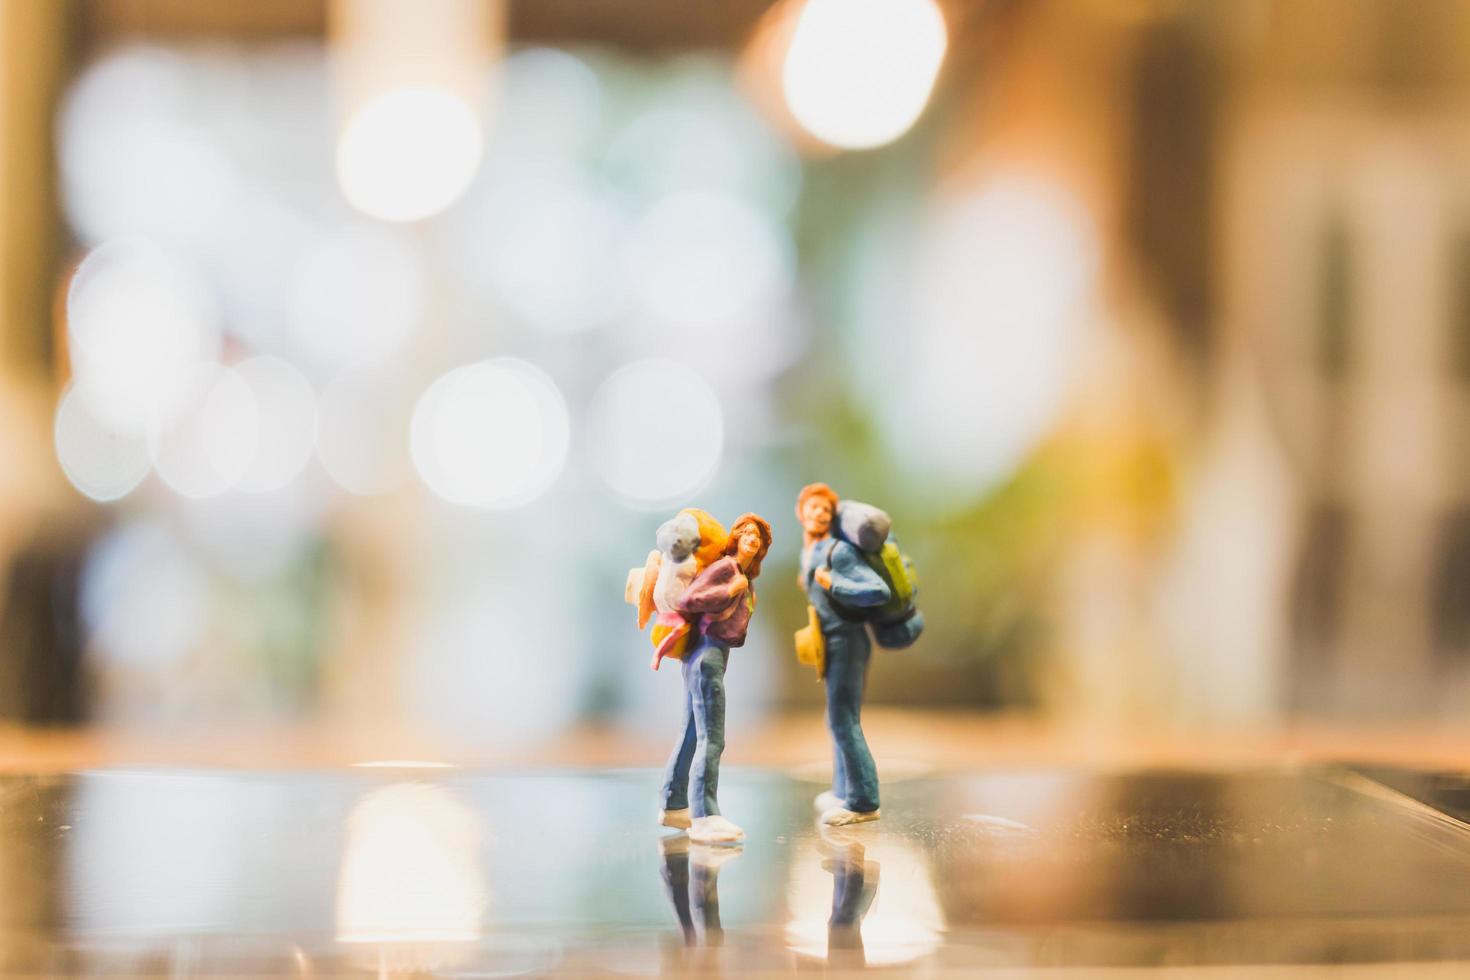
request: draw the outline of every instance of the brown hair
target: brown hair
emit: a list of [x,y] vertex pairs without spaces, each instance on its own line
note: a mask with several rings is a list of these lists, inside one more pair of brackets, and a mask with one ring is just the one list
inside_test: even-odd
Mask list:
[[769,549],[772,542],[772,531],[768,522],[754,513],[747,513],[740,516],[730,528],[728,541],[724,554],[733,556],[737,553],[740,536],[747,527],[755,529],[761,540],[761,547],[752,560],[749,567],[744,573],[748,579],[755,579],[759,574],[762,561]]
[[796,516],[801,520],[803,507],[807,501],[813,497],[822,497],[828,501],[832,509],[834,517],[839,500],[837,494],[825,483],[818,482],[807,485],[799,492],[796,503]]

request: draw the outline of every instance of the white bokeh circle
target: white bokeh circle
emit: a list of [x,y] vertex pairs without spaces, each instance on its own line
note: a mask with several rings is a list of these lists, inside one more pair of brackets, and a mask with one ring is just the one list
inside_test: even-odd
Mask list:
[[699,330],[732,335],[746,319],[780,302],[789,291],[794,275],[794,251],[789,239],[773,220],[741,200],[721,193],[699,190],[675,193],[659,201],[638,221],[630,240],[628,262],[634,293],[646,314],[677,330]]
[[93,413],[73,386],[64,393],[57,407],[53,427],[54,445],[58,460],[68,480],[80,493],[101,503],[127,496],[146,476],[151,465],[146,441],[143,437],[118,432],[110,428]]
[[717,395],[709,383],[689,366],[673,360],[654,358],[628,364],[607,377],[594,393],[588,413],[588,441],[595,468],[605,484],[634,506],[654,507],[679,501],[705,487],[721,462],[724,444],[724,413]]
[[307,250],[294,278],[287,313],[292,346],[299,358],[307,364],[328,368],[385,363],[404,348],[422,316],[427,289],[423,265],[416,242],[398,229],[361,224],[342,227],[317,237]]
[[390,221],[411,221],[426,218],[447,208],[468,188],[480,166],[484,142],[483,125],[467,101],[445,89],[427,86],[411,86],[383,92],[359,108],[345,124],[337,150],[337,175],[345,197],[355,208],[372,217]]
[[252,392],[259,415],[259,436],[254,453],[236,485],[239,490],[252,493],[271,492],[289,484],[302,472],[312,455],[316,443],[317,413],[316,394],[310,383],[298,369],[280,358],[264,355],[248,359],[234,366],[234,370]]
[[484,508],[506,508],[521,505],[543,493],[554,482],[564,465],[569,439],[569,421],[564,399],[552,380],[534,366],[514,358],[498,358],[455,368],[432,383],[417,402],[410,430],[410,448],[416,470],[432,492],[449,502]]
[[802,5],[783,69],[783,90],[789,110],[803,128],[822,141],[845,149],[868,149],[894,141],[913,125],[928,101],[948,44],[944,19],[934,0],[808,0]]
[[209,620],[210,590],[208,576],[169,529],[158,521],[128,523],[107,534],[94,548],[86,560],[81,581],[81,606],[90,648],[108,660],[135,667],[162,668],[187,656],[200,643]]
[[158,421],[149,429],[148,448],[156,472],[168,487],[185,498],[201,499],[221,494],[237,486],[247,473],[257,452],[261,431],[261,412],[252,388],[235,369],[203,363],[190,370],[182,386],[182,410],[170,418]]
[[141,242],[115,239],[89,252],[69,281],[67,300],[68,343],[77,389],[97,418],[114,430],[138,435],[180,409],[181,385],[199,364],[213,361],[220,354],[221,336],[213,304],[205,288],[186,268],[161,251]]
[[975,189],[937,201],[920,233],[918,266],[905,349],[908,370],[897,373],[906,388],[899,450],[961,495],[990,486],[1014,472],[1054,423],[1064,405],[1079,359],[1098,262],[1098,246],[1091,216],[1079,201],[1060,186],[1026,176],[996,175]]

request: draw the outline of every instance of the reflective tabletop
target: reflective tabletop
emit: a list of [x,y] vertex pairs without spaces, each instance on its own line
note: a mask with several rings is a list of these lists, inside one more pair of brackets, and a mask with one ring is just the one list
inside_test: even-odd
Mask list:
[[705,848],[654,824],[658,777],[653,771],[508,773],[387,765],[333,772],[118,770],[0,777],[0,965],[6,972],[159,975],[768,975],[815,969],[839,973],[883,969],[958,976],[1032,968],[1084,974],[1114,968],[1220,966],[1250,971],[1325,964],[1450,966],[1470,961],[1470,779],[1456,775],[1331,766],[1246,772],[1011,770],[886,780],[881,821],[839,831],[819,831],[811,802],[821,785],[779,773],[731,768],[722,778],[722,807],[749,835],[743,848]]

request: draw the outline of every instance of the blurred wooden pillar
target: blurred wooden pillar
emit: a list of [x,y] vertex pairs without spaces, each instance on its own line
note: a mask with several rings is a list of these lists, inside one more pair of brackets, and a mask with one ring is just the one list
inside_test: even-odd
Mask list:
[[75,5],[71,0],[5,0],[0,5],[0,161],[0,365],[19,370],[45,369],[52,355],[51,309],[62,239],[58,210],[53,128],[54,113],[69,61]]
[[[75,723],[83,713],[76,590],[83,543],[79,530],[67,517],[79,498],[59,491],[59,476],[50,451],[50,419],[59,372],[55,370],[53,306],[65,236],[59,213],[54,128],[56,107],[72,61],[78,5],[74,0],[0,0],[0,444],[6,453],[0,463],[0,718],[43,723]],[[0,875],[29,874],[0,852]],[[7,960],[0,949],[0,970]]]

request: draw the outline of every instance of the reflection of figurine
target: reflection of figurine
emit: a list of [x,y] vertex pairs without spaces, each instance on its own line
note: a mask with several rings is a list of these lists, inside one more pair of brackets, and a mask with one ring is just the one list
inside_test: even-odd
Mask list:
[[862,921],[874,901],[878,885],[878,864],[865,861],[865,849],[860,842],[845,840],[835,834],[823,837],[821,849],[827,857],[822,866],[833,874],[833,892],[831,913],[828,923],[828,963],[832,966],[845,969],[863,967],[866,959],[861,930]]
[[667,897],[680,924],[686,946],[697,946],[700,929],[704,935],[704,946],[717,947],[723,944],[723,930],[720,919],[718,889],[718,875],[720,866],[742,854],[741,849],[728,847],[715,848],[692,846],[685,835],[677,835],[660,841],[662,860],[661,874]]
[[800,584],[810,600],[809,626],[797,634],[798,656],[817,667],[826,685],[828,726],[834,741],[834,777],[832,791],[817,798],[823,824],[843,825],[879,819],[879,795],[876,768],[861,727],[860,715],[871,646],[869,626],[881,647],[898,648],[909,646],[923,630],[923,618],[914,605],[916,582],[912,567],[890,536],[888,515],[874,507],[840,500],[825,483],[805,486],[798,496],[796,512],[804,531]]
[[769,524],[755,514],[742,515],[731,528],[723,556],[713,561],[687,586],[676,603],[677,612],[690,626],[689,651],[683,658],[682,671],[685,690],[684,730],[667,766],[660,821],[664,826],[690,828],[690,840],[707,843],[733,843],[744,839],[740,828],[720,815],[717,800],[719,762],[723,750],[725,705],[724,676],[730,648],[743,645],[756,602],[753,584],[772,540]]

